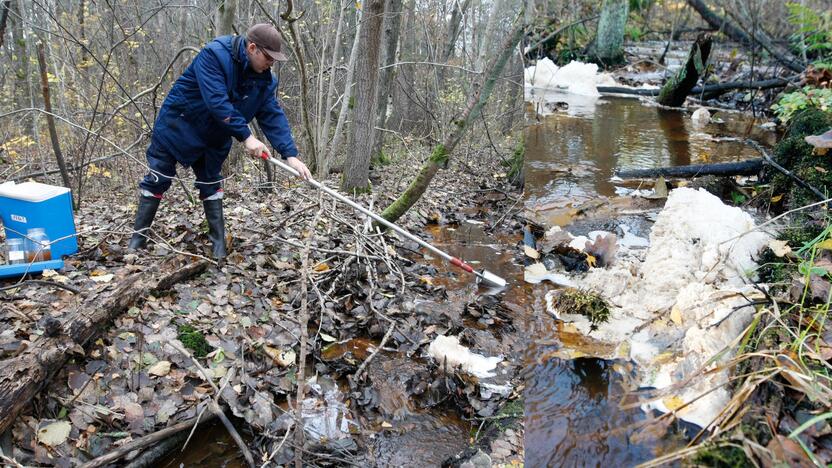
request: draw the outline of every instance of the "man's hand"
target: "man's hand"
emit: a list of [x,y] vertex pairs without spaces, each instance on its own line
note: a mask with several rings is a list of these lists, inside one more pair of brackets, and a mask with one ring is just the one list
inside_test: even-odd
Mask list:
[[312,176],[309,170],[305,164],[301,160],[296,157],[289,157],[286,162],[288,166],[296,170],[302,179],[307,180],[311,180]]
[[251,134],[244,142],[246,153],[256,158],[262,158],[262,153],[267,153],[271,158],[271,153],[263,143],[252,135]]

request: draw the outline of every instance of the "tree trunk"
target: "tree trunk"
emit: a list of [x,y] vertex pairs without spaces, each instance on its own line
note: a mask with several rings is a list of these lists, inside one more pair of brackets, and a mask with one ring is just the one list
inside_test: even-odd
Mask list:
[[[327,162],[330,166],[335,160],[342,138],[343,125],[351,108],[350,104],[352,100],[352,88],[356,59],[357,59],[359,44],[359,37],[363,28],[363,13],[362,18],[356,17],[356,33],[351,50],[350,55],[345,82],[345,86],[340,109],[335,129],[327,158]],[[323,171],[328,172],[329,166]],[[357,11],[357,16],[361,13]]]
[[[319,103],[325,102],[324,108],[319,111],[319,118],[323,118],[323,123],[319,125],[318,142],[318,157],[317,166],[319,178],[324,179],[328,176],[329,170],[329,132],[332,119],[333,98],[335,94],[335,85],[337,74],[337,67],[341,50],[341,41],[344,22],[344,13],[347,7],[344,3],[349,3],[349,0],[339,0],[339,17],[336,29],[331,59],[329,66],[329,73],[328,82],[325,99],[319,99]],[[320,92],[323,92],[323,85],[320,85]]]
[[511,76],[511,80],[507,82],[508,89],[507,108],[507,115],[503,122],[502,131],[503,135],[510,134],[518,117],[522,122],[524,111],[523,93],[524,83],[524,69],[522,59],[522,51],[518,50],[513,55],[510,65],[512,71]]
[[0,14],[0,48],[2,48],[4,41],[7,22],[9,10],[10,8],[11,0],[5,0],[2,5],[2,14]]
[[78,15],[78,19],[80,28],[80,43],[81,41],[80,50],[80,62],[86,62],[87,58],[86,47],[85,18],[85,0],[80,0]]
[[[381,62],[382,68],[379,73],[379,79],[377,97],[377,112],[376,127],[381,128],[386,128],[387,112],[392,80],[394,75],[394,67],[389,66],[395,62],[402,17],[402,0],[386,0],[383,26],[382,41],[383,50]],[[375,138],[371,158],[377,158],[381,154],[384,138],[384,132],[377,132]]]
[[599,63],[605,66],[618,64],[624,62],[623,43],[624,34],[628,13],[629,4],[628,0],[604,0],[601,15],[599,21],[595,44],[595,55]]
[[357,80],[354,119],[354,135],[355,143],[352,147],[354,151],[346,160],[341,189],[350,194],[353,190],[366,191],[369,187],[369,167],[375,132],[376,114],[377,110],[376,105],[381,34],[384,11],[384,0],[370,0],[365,6],[365,15],[360,35],[360,41],[363,45],[361,54],[356,65]]
[[[461,25],[463,17],[466,14],[471,3],[471,0],[465,0],[461,6],[458,1],[453,1],[454,7],[451,17],[448,23],[446,31],[446,41],[441,52],[439,59],[439,63],[446,64],[453,54],[457,40],[461,31]],[[439,67],[438,72],[438,86],[440,91],[444,86],[444,82],[446,74],[446,67]]]
[[[413,88],[414,76],[412,65],[398,65],[392,84],[392,93],[391,114],[387,121],[387,128],[404,133],[409,133],[413,127],[408,124],[418,111],[418,107],[410,105],[408,91]],[[413,49],[416,42],[414,31],[415,15],[415,0],[407,0],[404,6],[405,13],[402,28],[403,33],[400,37],[397,62],[408,61],[413,54]]]
[[[13,48],[17,61],[14,66],[14,75],[15,89],[14,94],[16,108],[22,108],[30,107],[31,92],[29,82],[29,55],[26,38],[24,34],[22,10],[20,9],[20,0],[12,0],[10,7],[12,26],[12,32]],[[28,121],[32,117],[23,117]]]
[[237,0],[221,0],[219,7],[219,35],[230,35],[235,33],[234,28],[234,23],[236,11],[236,6]]
[[[53,115],[52,110],[45,58],[44,53],[44,48],[42,43],[38,43],[37,48],[37,54],[40,72],[43,99],[44,101],[44,107],[47,113],[46,117],[52,145],[56,160],[60,170],[64,187],[71,188],[68,172],[60,146]],[[78,200],[74,200],[73,205],[77,209],[77,204]]]
[[385,209],[381,215],[390,222],[394,222],[419,200],[438,170],[447,166],[450,156],[466,130],[480,111],[490,95],[496,81],[499,77],[514,49],[520,40],[524,30],[524,12],[522,8],[515,21],[513,29],[501,46],[480,79],[472,85],[471,91],[466,108],[460,116],[452,121],[453,130],[448,135],[442,144],[436,146],[416,177],[398,199]]
[[144,295],[168,289],[177,283],[200,273],[206,268],[207,262],[202,261],[188,264],[182,267],[170,264],[156,267],[149,271],[128,276],[108,295],[103,296],[95,294],[87,298],[74,310],[69,312],[55,336],[42,336],[16,357],[0,361],[0,434],[11,426],[20,411],[30,407],[29,402],[62,366],[71,355],[84,347],[97,333],[100,329],[125,311]]
[[710,36],[706,34],[701,34],[693,44],[687,60],[685,66],[680,69],[675,76],[668,80],[662,88],[658,97],[657,102],[662,105],[675,107],[682,105],[688,95],[697,83],[700,75],[704,74],[711,48],[712,41]]

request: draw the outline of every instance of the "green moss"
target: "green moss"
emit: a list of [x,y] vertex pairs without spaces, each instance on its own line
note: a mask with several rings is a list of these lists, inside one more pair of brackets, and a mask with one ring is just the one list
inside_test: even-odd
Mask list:
[[754,466],[748,459],[742,449],[732,446],[706,446],[698,451],[694,457],[694,464],[698,466],[705,466],[719,468],[752,467]]
[[[814,148],[804,141],[805,136],[822,133],[832,127],[832,114],[813,108],[809,108],[798,113],[793,117],[784,139],[774,148],[774,158],[781,165],[803,180],[823,193],[832,194],[832,158],[818,156],[813,153]],[[776,207],[782,209],[792,209],[801,207],[818,201],[816,195],[794,183],[792,179],[778,171],[772,170],[771,185],[774,196],[786,195]]]
[[507,176],[509,181],[513,184],[522,183],[525,149],[525,145],[523,137],[521,137],[513,153],[512,158],[502,163],[509,168]]
[[449,156],[443,144],[438,144],[434,149],[430,157],[430,161],[442,167],[446,167],[449,157]]
[[555,308],[565,313],[582,315],[588,318],[594,328],[598,324],[609,321],[610,313],[609,307],[605,300],[595,293],[578,289],[570,288],[562,290],[555,300]]
[[189,325],[180,325],[178,328],[178,338],[186,348],[192,351],[194,356],[198,358],[203,358],[209,353],[211,348],[203,334]]

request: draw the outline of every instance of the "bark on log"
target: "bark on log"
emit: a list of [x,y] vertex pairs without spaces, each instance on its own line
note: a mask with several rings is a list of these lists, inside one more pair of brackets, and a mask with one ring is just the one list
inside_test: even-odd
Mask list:
[[687,2],[709,25],[722,32],[732,39],[743,44],[749,45],[756,41],[761,46],[781,63],[793,71],[800,73],[805,69],[805,65],[799,62],[796,57],[788,55],[777,50],[770,41],[766,39],[761,35],[751,36],[728,20],[721,17],[711,10],[707,5],[704,0],[687,0]]
[[710,35],[703,35],[698,36],[692,47],[684,67],[680,69],[674,77],[668,80],[661,90],[657,99],[657,103],[667,106],[676,107],[683,104],[686,98],[696,84],[700,76],[704,74],[711,48],[712,41]]
[[74,310],[66,314],[59,335],[49,337],[44,336],[31,344],[29,348],[16,357],[0,361],[0,434],[12,425],[19,412],[29,406],[29,402],[64,364],[72,353],[83,351],[83,347],[98,333],[100,329],[129,308],[139,299],[148,293],[165,290],[177,283],[200,273],[207,267],[208,261],[193,262],[181,267],[177,256],[161,266],[144,272],[129,275],[106,295],[94,294],[87,298]]
[[763,159],[755,159],[740,162],[705,164],[670,167],[621,171],[616,172],[616,176],[623,179],[642,178],[656,178],[660,176],[664,177],[687,178],[697,177],[707,175],[727,176],[740,175],[753,175],[759,173],[763,165]]
[[[711,99],[727,92],[741,89],[754,90],[769,89],[788,86],[796,77],[788,78],[775,78],[767,80],[757,81],[752,82],[746,81],[740,81],[712,84],[704,86],[696,86],[690,92],[691,95],[696,95],[703,94],[703,99]],[[636,95],[643,96],[658,96],[660,89],[651,89],[598,86],[597,89],[599,93]]]

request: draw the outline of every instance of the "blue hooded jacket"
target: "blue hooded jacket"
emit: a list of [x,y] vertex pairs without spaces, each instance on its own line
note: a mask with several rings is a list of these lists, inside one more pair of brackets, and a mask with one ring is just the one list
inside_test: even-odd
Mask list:
[[152,142],[166,148],[183,166],[190,166],[203,155],[208,165],[220,167],[226,158],[230,149],[232,136],[241,142],[251,135],[247,123],[256,117],[260,126],[271,144],[284,159],[298,154],[287,118],[274,97],[279,82],[269,69],[259,74],[249,67],[245,49],[247,41],[242,37],[236,50],[232,52],[233,36],[221,36],[208,43],[178,79],[165,99],[154,124]]

